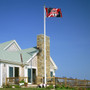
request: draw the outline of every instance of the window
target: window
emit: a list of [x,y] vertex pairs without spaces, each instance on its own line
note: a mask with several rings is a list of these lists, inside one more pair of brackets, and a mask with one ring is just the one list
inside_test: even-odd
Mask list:
[[50,75],[52,78],[53,76],[53,72],[51,70]]
[[13,67],[9,67],[9,77],[13,77]]
[[31,83],[31,69],[28,69],[28,82]]

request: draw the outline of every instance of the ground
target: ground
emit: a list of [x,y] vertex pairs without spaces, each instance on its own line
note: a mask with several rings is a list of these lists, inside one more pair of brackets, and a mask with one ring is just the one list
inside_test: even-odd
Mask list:
[[[38,88],[39,89],[33,88],[0,88],[0,90],[51,90],[51,89]],[[73,90],[71,89],[55,89],[57,90]],[[52,90],[55,90],[53,88]]]

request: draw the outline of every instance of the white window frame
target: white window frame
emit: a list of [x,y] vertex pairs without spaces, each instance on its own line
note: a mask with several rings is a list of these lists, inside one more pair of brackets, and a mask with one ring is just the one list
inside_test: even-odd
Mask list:
[[7,77],[9,77],[9,67],[13,67],[13,77],[15,77],[15,67],[18,67],[19,69],[19,77],[20,75],[20,66],[16,65],[7,64],[9,65],[6,67],[8,67],[7,70]]
[[1,87],[2,85],[2,63],[0,63],[1,65],[1,78],[0,76],[1,80]]
[[[14,67],[10,66],[9,65],[9,70],[10,72],[10,67],[13,68],[13,78],[14,76]],[[10,77],[9,74],[8,76]]]
[[[32,69],[30,68],[35,69],[36,69],[36,77],[37,75],[37,67],[32,67],[34,66],[30,67],[32,66],[27,66],[27,78],[28,76],[28,69]],[[33,83],[29,83],[27,84],[31,84]]]

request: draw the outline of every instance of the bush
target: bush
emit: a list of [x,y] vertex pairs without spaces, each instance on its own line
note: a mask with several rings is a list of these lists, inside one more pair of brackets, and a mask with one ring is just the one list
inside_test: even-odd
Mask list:
[[65,85],[60,85],[58,84],[54,87],[57,89],[71,89],[71,88],[67,86],[66,88]]
[[14,84],[15,88],[20,88],[20,86],[19,85],[15,85]]
[[6,85],[5,84],[1,85],[4,87],[2,88],[6,88]]
[[55,84],[55,88],[61,88],[61,85],[57,84],[56,86]]
[[24,80],[22,80],[18,83],[25,83]]
[[24,82],[24,84],[26,87],[28,83]]
[[50,85],[45,88],[49,89],[53,89],[54,88],[53,85]]
[[5,87],[6,88],[12,88],[12,85],[7,84]]

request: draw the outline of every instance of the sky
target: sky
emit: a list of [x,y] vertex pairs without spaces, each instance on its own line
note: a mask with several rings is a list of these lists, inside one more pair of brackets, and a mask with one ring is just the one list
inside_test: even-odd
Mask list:
[[50,18],[46,18],[46,35],[50,37],[50,54],[56,64],[58,68],[58,69],[56,72],[56,76],[59,77],[64,77],[71,78],[69,77],[81,79],[86,79],[90,80],[90,35],[90,0],[0,0],[0,43],[1,43],[12,40],[16,40],[22,49],[30,48],[36,46],[37,44],[37,35],[45,33],[44,32],[44,5],[49,8],[61,8],[63,18],[54,18],[56,17]]

